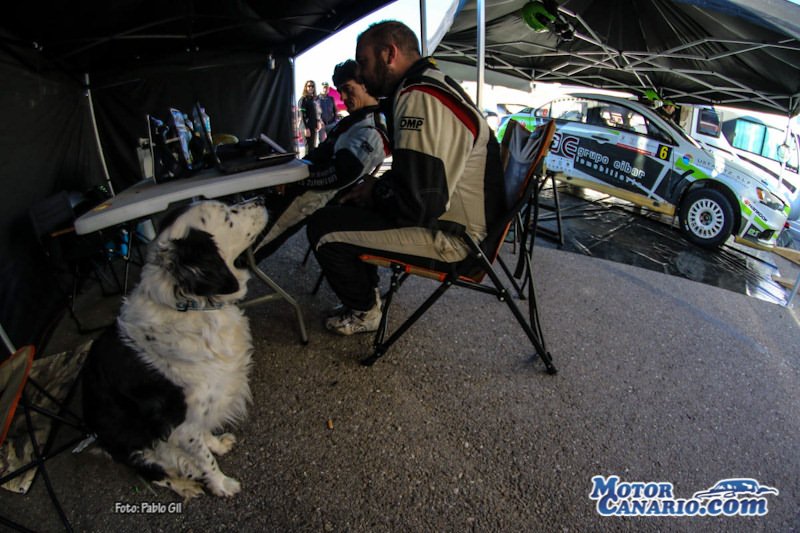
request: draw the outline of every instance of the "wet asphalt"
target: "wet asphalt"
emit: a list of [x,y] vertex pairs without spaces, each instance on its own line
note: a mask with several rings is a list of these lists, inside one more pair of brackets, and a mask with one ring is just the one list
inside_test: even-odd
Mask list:
[[[321,317],[337,301],[325,284],[317,296],[309,293],[319,273],[315,261],[301,267],[306,239],[299,235],[261,265],[303,305],[311,342],[301,345],[291,309],[281,302],[247,309],[255,341],[251,386],[254,398],[247,419],[233,430],[240,442],[219,462],[223,472],[242,481],[243,491],[229,500],[206,495],[183,504],[167,489],[149,486],[125,468],[91,451],[54,458],[47,469],[75,530],[108,532],[207,531],[453,531],[796,531],[800,526],[800,331],[798,311],[728,290],[649,270],[543,246],[534,251],[536,290],[545,338],[560,373],[548,376],[504,304],[486,295],[453,288],[372,368],[361,367],[359,358],[369,353],[371,336],[336,337],[324,330]],[[781,491],[768,499],[768,514],[757,517],[600,517],[590,493],[593,475],[619,476],[622,481],[671,482],[675,498],[687,498],[725,478],[748,477]],[[26,497],[0,491],[0,511],[40,531],[60,531],[40,478]],[[392,325],[435,288],[431,280],[410,279],[395,299]],[[81,310],[102,320],[114,313],[115,301],[84,297]],[[66,321],[51,341],[48,354],[79,342]],[[262,290],[251,280],[251,295]]]

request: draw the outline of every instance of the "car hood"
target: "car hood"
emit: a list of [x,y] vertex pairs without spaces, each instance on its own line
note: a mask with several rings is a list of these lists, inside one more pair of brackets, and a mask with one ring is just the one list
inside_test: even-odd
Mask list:
[[726,171],[730,170],[747,175],[764,186],[771,192],[779,196],[789,203],[790,196],[790,192],[781,182],[776,176],[730,152],[703,143],[703,150],[718,161],[722,160]]

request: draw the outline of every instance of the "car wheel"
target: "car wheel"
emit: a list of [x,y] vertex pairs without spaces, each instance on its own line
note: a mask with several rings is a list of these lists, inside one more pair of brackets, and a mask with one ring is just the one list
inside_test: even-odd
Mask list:
[[698,188],[690,191],[682,202],[680,212],[680,221],[683,232],[691,242],[707,248],[715,248],[721,246],[731,234],[734,216],[732,207],[729,201],[723,193],[717,190],[709,188]]

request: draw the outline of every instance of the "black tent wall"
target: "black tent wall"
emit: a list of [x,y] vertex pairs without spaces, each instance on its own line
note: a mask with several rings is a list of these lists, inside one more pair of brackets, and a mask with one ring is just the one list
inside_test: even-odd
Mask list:
[[[106,182],[96,144],[83,79],[62,73],[39,54],[4,46],[0,51],[0,104],[4,125],[0,130],[0,180],[3,192],[0,213],[0,275],[0,321],[16,345],[39,342],[61,308],[57,293],[42,264],[27,214],[30,205],[60,190],[83,192]],[[119,191],[142,179],[135,150],[139,138],[147,136],[145,115],[149,113],[166,120],[169,107],[175,107],[189,114],[196,99],[202,102],[211,118],[213,131],[236,134],[239,138],[253,137],[263,132],[289,149],[293,148],[292,91],[292,67],[290,59],[277,57],[271,62],[265,54],[239,53],[235,56],[217,54],[187,55],[138,69],[127,69],[124,73],[91,75],[92,94],[100,138],[114,189]]]
[[45,268],[28,217],[28,210],[33,204],[58,190],[84,190],[99,182],[101,170],[83,89],[75,80],[52,68],[45,59],[33,51],[6,46],[0,52],[0,108],[3,126],[0,130],[0,181],[3,193],[0,197],[0,280],[0,321],[16,345],[38,341],[59,307],[58,294]]
[[266,54],[239,53],[233,57],[219,53],[204,54],[201,58],[191,55],[111,76],[106,75],[91,79],[92,94],[101,140],[113,186],[119,191],[142,178],[135,150],[139,139],[147,137],[146,115],[151,114],[166,122],[170,107],[174,107],[190,115],[195,101],[201,101],[210,117],[212,132],[233,134],[243,140],[264,133],[288,149],[292,148],[293,139],[292,102],[292,68],[288,58],[275,58],[273,63]]

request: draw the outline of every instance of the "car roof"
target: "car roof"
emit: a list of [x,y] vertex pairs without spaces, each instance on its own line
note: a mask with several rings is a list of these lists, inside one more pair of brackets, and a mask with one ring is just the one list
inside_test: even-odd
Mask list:
[[639,109],[643,109],[650,112],[655,111],[651,108],[643,105],[633,98],[626,98],[608,95],[593,93],[569,93],[567,96],[577,98],[590,99],[612,103],[620,104]]
[[646,115],[648,119],[657,121],[662,127],[668,130],[677,129],[677,126],[670,123],[656,113],[654,109],[644,105],[632,98],[625,98],[595,93],[577,93],[569,93],[563,97],[550,100],[553,101],[564,98],[576,98],[596,100],[608,103],[618,104],[626,106],[639,112]]

